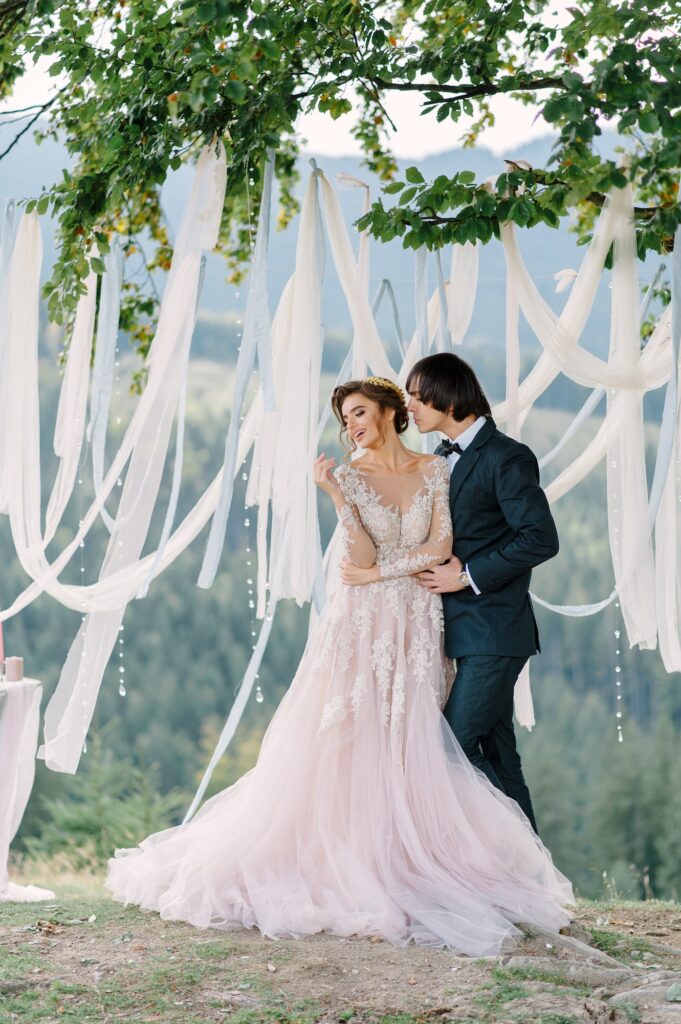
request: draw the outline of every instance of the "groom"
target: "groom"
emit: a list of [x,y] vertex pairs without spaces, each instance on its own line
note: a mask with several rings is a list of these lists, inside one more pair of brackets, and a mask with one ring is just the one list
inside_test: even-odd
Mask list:
[[446,457],[451,467],[450,500],[455,550],[450,562],[419,574],[419,585],[443,596],[446,654],[456,661],[456,678],[444,714],[468,758],[495,786],[517,802],[537,832],[530,795],[524,778],[513,727],[513,690],[519,675],[528,658],[540,650],[538,634],[529,594],[531,569],[556,555],[559,547],[555,524],[539,480],[537,460],[530,449],[500,432],[492,419],[489,404],[471,367],[456,355],[443,352],[418,361],[407,378],[408,406],[420,433],[441,432],[447,436],[435,452]]

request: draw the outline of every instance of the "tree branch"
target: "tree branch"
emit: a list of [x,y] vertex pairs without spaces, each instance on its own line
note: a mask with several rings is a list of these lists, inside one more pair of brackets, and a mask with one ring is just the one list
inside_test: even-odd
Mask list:
[[[669,203],[654,207],[633,207],[633,213],[636,218],[644,220],[652,218],[659,210],[671,207],[673,204]],[[544,174],[529,167],[529,169],[534,176],[538,184],[550,187],[550,185],[559,185],[569,188],[569,183],[559,180],[548,184]],[[584,198],[584,201],[589,202],[601,209],[605,203],[607,197],[601,193],[593,191]],[[516,170],[527,171],[528,167],[524,167],[512,160],[505,159],[504,162]]]
[[470,83],[451,85],[441,85],[435,82],[401,82],[391,81],[380,78],[372,78],[371,81],[379,88],[383,90],[418,91],[439,92],[451,96],[455,99],[464,99],[487,95],[494,95],[504,92],[532,92],[536,90],[561,87],[563,83],[561,78],[553,77],[546,77],[525,83],[519,83],[509,90],[502,89],[500,85],[491,82],[474,85]]
[[26,13],[28,6],[28,0],[0,0],[0,35],[6,35],[14,28]]
[[12,141],[0,154],[0,160],[4,158],[17,144],[20,140],[30,129],[33,125],[42,115],[46,110],[50,108],[64,90],[65,86],[57,92],[50,100],[41,105],[27,123],[17,134]]

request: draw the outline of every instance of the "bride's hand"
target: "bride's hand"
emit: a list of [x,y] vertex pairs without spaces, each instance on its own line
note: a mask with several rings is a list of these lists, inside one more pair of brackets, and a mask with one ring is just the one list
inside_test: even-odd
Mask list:
[[344,559],[340,565],[340,569],[342,582],[346,585],[353,586],[365,585],[379,580],[379,570],[376,564],[368,568],[361,568],[355,565],[348,559]]
[[335,460],[332,458],[326,458],[323,452],[317,459],[314,465],[314,481],[320,488],[331,497],[335,504],[343,501],[343,496],[340,487],[335,479],[332,469],[335,465]]

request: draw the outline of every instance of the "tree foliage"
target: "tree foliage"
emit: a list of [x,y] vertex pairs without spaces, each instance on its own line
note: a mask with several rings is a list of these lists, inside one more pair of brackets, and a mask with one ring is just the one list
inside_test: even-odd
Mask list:
[[[387,203],[379,200],[361,224],[383,240],[401,236],[405,246],[437,248],[451,241],[490,241],[505,219],[527,227],[540,222],[556,227],[572,210],[582,237],[588,236],[592,217],[610,186],[635,182],[639,252],[669,250],[679,215],[676,180],[681,162],[681,57],[678,45],[681,11],[675,0],[583,0],[558,17],[547,0],[380,0],[249,0],[85,0],[77,4],[55,0],[0,0],[0,88],[8,94],[24,68],[40,55],[51,58],[56,92],[43,107],[17,112],[22,132],[42,114],[39,131],[63,137],[74,162],[62,180],[35,201],[39,211],[52,211],[59,221],[61,252],[47,289],[50,317],[59,322],[73,310],[90,262],[102,258],[114,232],[121,233],[128,253],[139,247],[141,234],[154,240],[148,269],[169,267],[171,244],[158,196],[168,170],[193,157],[198,147],[215,136],[225,140],[229,177],[220,244],[236,272],[249,255],[267,148],[274,148],[284,224],[294,211],[295,159],[300,143],[296,128],[300,114],[315,109],[334,119],[355,109],[355,130],[368,166],[386,180]],[[442,127],[443,149],[459,141],[471,146],[494,117],[491,101],[499,95],[539,105],[543,119],[558,132],[549,166],[537,169],[515,162],[488,187],[467,171],[426,182],[416,166],[399,182],[389,143],[394,130],[385,102],[395,92],[411,92]],[[145,323],[154,310],[147,290],[129,282],[124,318],[144,353],[151,334]],[[598,153],[602,126],[615,127],[628,140],[628,166]]]

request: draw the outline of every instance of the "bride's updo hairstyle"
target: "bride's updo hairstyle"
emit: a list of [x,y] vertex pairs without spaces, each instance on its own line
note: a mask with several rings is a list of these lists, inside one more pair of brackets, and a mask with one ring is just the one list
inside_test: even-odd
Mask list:
[[332,395],[331,404],[333,411],[341,426],[340,433],[340,441],[346,453],[350,454],[358,448],[354,441],[348,437],[346,424],[344,423],[342,409],[344,402],[350,395],[359,393],[379,405],[383,413],[389,409],[394,410],[393,426],[397,434],[402,434],[407,428],[409,424],[408,414],[402,389],[387,378],[371,377],[366,379],[349,381],[335,388]]

